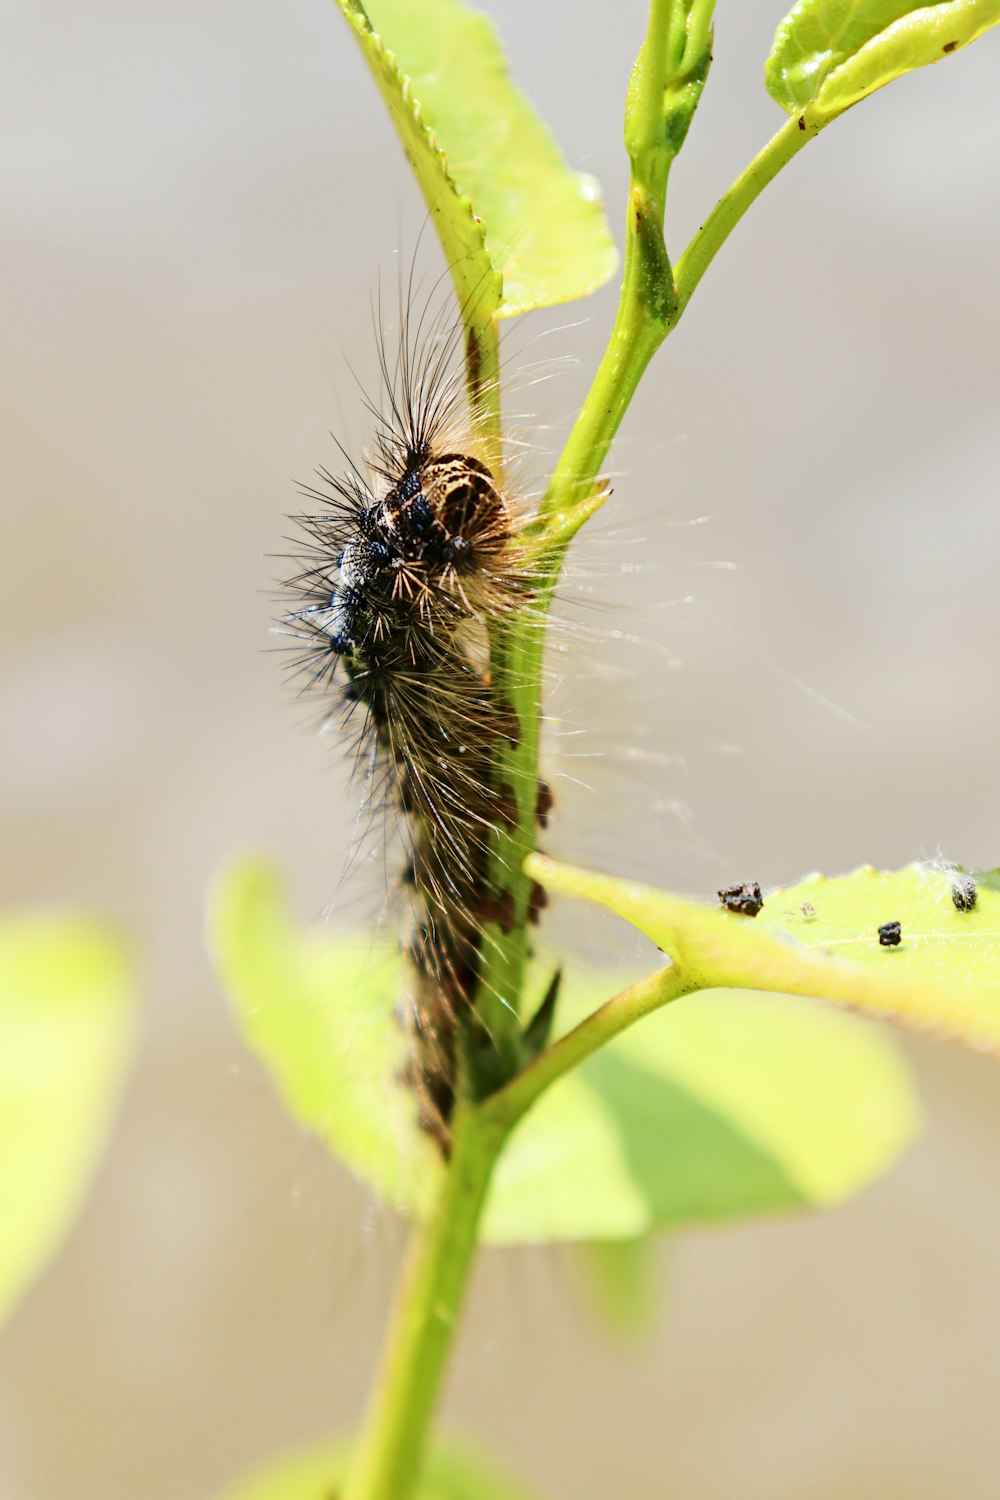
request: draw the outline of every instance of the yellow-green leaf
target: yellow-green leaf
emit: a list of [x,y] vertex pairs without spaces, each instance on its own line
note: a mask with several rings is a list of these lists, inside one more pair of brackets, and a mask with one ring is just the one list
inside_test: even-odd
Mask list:
[[658,1298],[661,1240],[645,1234],[637,1238],[586,1242],[574,1247],[574,1264],[590,1303],[601,1323],[613,1335],[625,1342],[637,1342],[650,1333],[654,1323]]
[[134,997],[134,979],[120,940],[99,925],[71,915],[37,915],[5,918],[0,924],[0,1295],[0,1320],[9,1312],[19,1295],[49,1265],[73,1221],[104,1146],[130,1053]]
[[[819,874],[766,896],[763,911],[756,919],[683,900],[650,887],[573,869],[533,855],[529,861],[532,875],[550,889],[601,903],[644,932],[675,962],[694,988],[732,987],[802,994],[838,1001],[944,1037],[958,1039],[985,1050],[1000,1050],[1000,878],[995,871],[966,876],[936,864],[914,864],[894,873],[864,867],[847,876],[829,879]],[[952,896],[957,881],[974,880],[975,909],[959,910]],[[898,946],[882,946],[878,928],[898,920],[902,939]]]
[[616,256],[593,178],[569,170],[546,126],[510,77],[497,35],[486,16],[457,0],[372,0],[364,7],[356,0],[338,0],[380,88],[438,230],[467,321],[497,313],[507,316],[586,295],[604,283],[615,270]]
[[805,111],[810,122],[821,125],[857,101],[901,75],[937,61],[977,39],[1000,20],[1000,0],[943,0],[930,4],[916,4],[909,0],[800,0],[779,27],[766,68],[766,84],[771,95],[791,115]]
[[[484,1219],[483,1238],[495,1243],[634,1238],[656,1229],[739,1220],[751,1216],[835,1204],[856,1193],[888,1169],[915,1137],[920,1115],[907,1070],[887,1035],[846,1015],[806,1006],[782,996],[720,993],[683,998],[642,1020],[546,1091],[517,1127],[497,1164]],[[570,969],[566,1021],[588,1014],[619,985],[590,974],[574,986]]]
[[[516,1127],[497,1164],[484,1216],[483,1239],[494,1244],[634,1238],[653,1229],[830,1203],[846,1197],[886,1169],[912,1138],[919,1118],[907,1074],[886,1038],[849,1017],[802,1006],[781,997],[720,995],[676,1002],[554,1085]],[[245,863],[222,876],[213,899],[211,946],[245,1038],[271,1073],[292,1115],[315,1131],[341,1159],[393,1205],[422,1216],[441,1172],[438,1153],[416,1128],[414,1102],[400,1080],[405,1040],[393,1016],[400,997],[401,967],[395,948],[362,935],[333,938],[325,931],[299,933],[291,923],[275,877],[261,864]],[[566,964],[557,1020],[562,1031],[590,1012],[627,979]],[[539,970],[537,989],[543,991],[552,966]]]
[[417,1127],[415,1101],[399,1080],[406,1056],[405,1036],[395,1014],[400,997],[400,958],[394,947],[362,933],[334,938],[324,928],[300,932],[292,922],[278,877],[265,861],[249,860],[233,864],[217,881],[210,907],[210,948],[245,1042],[267,1066],[291,1115],[314,1131],[359,1176],[372,1183],[389,1203],[419,1217],[424,1212],[439,1169],[437,1151]]
[[[342,1442],[320,1444],[270,1461],[228,1489],[220,1500],[333,1500],[349,1471],[350,1447]],[[534,1494],[496,1469],[492,1463],[462,1445],[436,1443],[427,1460],[412,1500],[533,1500]]]

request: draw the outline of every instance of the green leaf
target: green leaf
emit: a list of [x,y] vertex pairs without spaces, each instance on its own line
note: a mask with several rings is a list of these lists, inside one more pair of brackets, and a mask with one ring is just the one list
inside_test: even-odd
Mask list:
[[768,92],[790,115],[805,112],[810,123],[821,125],[878,88],[904,74],[937,61],[977,39],[1000,20],[1000,0],[942,0],[935,4],[915,4],[910,0],[800,0],[778,29],[765,73]]
[[18,1297],[52,1260],[71,1225],[92,1176],[107,1135],[130,1052],[134,988],[130,965],[119,940],[100,926],[70,915],[29,915],[0,921],[0,1204],[0,1319],[7,1315]]
[[[842,1002],[916,1028],[992,1051],[1000,1050],[1000,877],[996,871],[975,874],[976,903],[973,910],[957,910],[952,894],[956,881],[969,878],[941,864],[913,864],[897,872],[878,872],[868,866],[835,880],[814,874],[797,885],[769,894],[757,919],[699,905],[644,886],[563,866],[533,855],[525,866],[547,888],[604,904],[645,933],[676,962],[693,988],[734,987],[808,995]],[[881,946],[878,928],[893,920],[901,923],[902,941],[898,947]]]
[[[634,1238],[656,1228],[838,1201],[887,1168],[916,1132],[917,1112],[906,1074],[886,1038],[850,1018],[776,998],[719,995],[674,1003],[552,1087],[515,1129],[498,1162],[486,1210],[483,1238],[493,1243]],[[273,875],[261,864],[243,864],[221,877],[213,902],[212,939],[216,960],[247,1042],[271,1071],[292,1115],[318,1132],[335,1153],[393,1204],[420,1216],[441,1170],[437,1153],[416,1129],[414,1104],[398,1080],[404,1043],[392,1016],[399,997],[399,957],[367,939],[294,931]],[[559,1017],[562,1028],[587,1014],[624,981],[569,966],[564,978]]]
[[437,228],[465,317],[509,316],[587,295],[608,280],[618,262],[594,180],[568,168],[547,128],[510,77],[497,35],[487,17],[456,0],[371,0],[364,9],[358,0],[338,0],[380,88]]
[[[335,1500],[339,1486],[348,1475],[350,1451],[345,1443],[325,1443],[273,1460],[226,1491],[221,1500]],[[413,1500],[531,1500],[534,1494],[497,1471],[494,1465],[463,1446],[436,1444],[428,1458]]]
[[654,1322],[658,1297],[658,1279],[661,1242],[648,1234],[639,1238],[585,1242],[575,1246],[575,1263],[589,1300],[603,1325],[618,1338],[631,1343],[639,1341],[649,1333]]
[[[800,1006],[783,997],[719,994],[684,998],[645,1019],[548,1090],[516,1129],[497,1165],[484,1225],[484,1238],[497,1244],[561,1239],[633,1238],[649,1231],[840,1202],[886,1170],[916,1135],[919,1116],[908,1074],[889,1038],[845,1015]],[[619,984],[569,974],[574,1015],[588,1013]]]
[[406,1041],[395,1014],[401,991],[400,959],[394,948],[362,934],[334,938],[324,929],[300,933],[292,923],[277,876],[266,862],[249,860],[235,864],[219,878],[211,901],[209,941],[220,978],[234,1005],[237,1023],[247,1045],[266,1064],[291,1115],[314,1131],[356,1174],[373,1184],[387,1201],[415,1216],[422,1215],[440,1170],[437,1150],[418,1128],[414,1098],[398,1080],[405,1061]]

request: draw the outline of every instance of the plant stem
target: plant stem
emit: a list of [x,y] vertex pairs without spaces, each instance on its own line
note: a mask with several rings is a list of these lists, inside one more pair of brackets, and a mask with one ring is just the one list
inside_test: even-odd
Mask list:
[[[515,708],[522,732],[519,745],[500,751],[500,774],[515,794],[519,816],[516,828],[497,830],[491,853],[491,885],[511,898],[512,931],[491,927],[484,949],[480,988],[490,1030],[501,1039],[510,1032],[509,1017],[519,1012],[527,950],[526,920],[532,883],[522,872],[523,860],[534,848],[544,618],[571,538],[596,507],[595,482],[624,415],[651,359],[680,319],[699,280],[737,222],[781,168],[815,135],[818,127],[800,117],[787,122],[753,160],[712,211],[677,263],[676,280],[663,240],[666,184],[673,156],[662,131],[665,93],[683,82],[676,70],[696,66],[708,43],[712,4],[705,0],[688,14],[676,0],[652,0],[646,35],[630,85],[626,129],[631,170],[622,285],[614,326],[590,390],[557,464],[529,535],[538,543],[535,599],[522,616],[496,622],[491,629],[491,666],[496,702]],[[682,19],[690,26],[683,55],[678,55]]]
[[[520,1059],[518,1000],[520,994],[526,951],[526,908],[514,898],[515,921],[508,930],[495,923],[487,924],[483,939],[481,966],[475,1004],[476,1020],[489,1037],[501,1076],[506,1077],[515,1071]],[[499,320],[495,313],[487,318],[477,318],[471,309],[465,315],[466,343],[466,378],[474,427],[482,448],[482,456],[493,472],[500,475],[503,463]],[[512,708],[517,715],[522,740],[538,732],[537,713],[532,717],[510,690],[507,664],[508,621],[488,621],[490,640],[491,699],[501,717]],[[498,826],[490,836],[489,887],[502,893],[507,871],[514,867],[519,873],[523,854],[530,852],[530,844],[514,864],[506,847],[507,831]],[[505,779],[504,740],[498,738],[494,769],[497,785]]]
[[427,1223],[414,1229],[370,1409],[345,1492],[345,1500],[408,1500],[416,1488],[431,1418],[438,1396],[476,1248],[478,1227],[492,1169],[507,1131],[495,1121],[459,1104],[453,1121],[452,1152],[442,1177],[439,1198]]
[[664,127],[665,94],[682,61],[687,24],[686,0],[651,0],[645,37],[630,78],[625,117],[625,144],[630,158],[632,186],[641,185],[650,200],[653,216],[662,228],[665,210],[666,185],[673,154]]
[[494,310],[477,307],[466,308],[463,317],[465,332],[465,372],[473,430],[482,446],[484,462],[497,473],[502,460],[502,441],[499,320]]
[[[667,38],[678,0],[652,0],[646,36],[630,86],[627,132],[632,168],[623,281],[615,325],[596,379],[542,503],[534,532],[543,547],[535,557],[535,588],[531,606],[518,617],[497,622],[491,629],[491,671],[496,701],[515,708],[520,726],[519,742],[501,752],[500,774],[517,799],[517,825],[497,831],[491,853],[491,884],[510,898],[511,932],[491,929],[484,947],[480,992],[516,1015],[520,1011],[527,952],[527,925],[532,883],[523,872],[523,862],[535,843],[544,622],[568,542],[592,507],[582,503],[592,497],[595,476],[648,361],[664,337],[674,302],[673,279],[662,236],[665,188],[669,162],[662,140],[663,99],[669,72]],[[580,507],[568,526],[562,507],[571,497]]]
[[668,39],[677,8],[670,0],[652,0],[646,35],[630,83],[625,136],[632,167],[627,211],[623,278],[616,317],[609,340],[588,395],[553,474],[540,508],[540,521],[563,520],[563,510],[586,499],[648,363],[668,333],[676,302],[673,275],[663,238],[666,181],[671,161],[662,141],[664,95],[669,74]]
[[677,304],[672,324],[679,320],[703,275],[733,229],[759,195],[778,173],[822,128],[804,115],[788,120],[754,158],[717,204],[676,263]]
[[693,987],[673,963],[637,982],[609,1000],[543,1052],[513,1080],[481,1106],[481,1118],[490,1118],[506,1131],[510,1130],[551,1084],[575,1068],[634,1023],[670,1002],[692,991]]
[[540,688],[547,593],[543,584],[527,619],[519,616],[493,622],[490,631],[490,665],[494,702],[515,712],[520,733],[516,744],[498,743],[497,780],[514,792],[517,814],[515,826],[497,825],[491,841],[490,883],[493,889],[509,897],[509,931],[492,923],[483,943],[479,995],[484,1004],[492,1001],[494,1018],[498,1010],[505,1010],[509,1021],[519,1018],[528,947],[528,917],[532,882],[523,869],[524,860],[534,847],[541,719]]
[[[534,847],[544,620],[570,539],[603,499],[595,481],[646,366],[679,319],[713,257],[759,193],[817,131],[805,118],[791,120],[775,135],[716,206],[677,264],[676,282],[663,239],[664,201],[673,151],[664,148],[664,102],[668,81],[682,87],[685,79],[673,76],[682,0],[652,0],[646,39],[632,80],[626,133],[632,166],[622,287],[615,323],[596,375],[526,539],[535,548],[536,584],[531,608],[491,624],[491,673],[496,704],[517,711],[520,740],[500,753],[497,774],[516,794],[517,828],[498,830],[491,849],[490,876],[494,889],[511,895],[513,924],[508,932],[492,924],[486,940],[477,1006],[510,1071],[518,1051],[516,1030],[527,955],[527,917],[532,883],[523,862]],[[474,1256],[478,1227],[493,1166],[509,1130],[548,1086],[642,1016],[693,988],[677,968],[669,966],[613,998],[478,1106],[459,1096],[452,1124],[452,1149],[432,1218],[414,1234],[366,1427],[354,1463],[345,1500],[409,1500],[418,1482],[422,1455]],[[495,317],[478,319],[466,315],[467,374],[477,433],[496,462],[500,448],[499,336]],[[702,0],[686,12],[686,48],[706,45],[712,0]]]
[[586,499],[649,362],[680,319],[704,273],[740,219],[778,172],[816,135],[819,127],[800,117],[787,121],[750,163],[718,203],[678,260],[668,293],[662,282],[670,263],[648,215],[652,200],[633,176],[623,284],[615,324],[589,393],[556,467],[540,511],[541,518],[560,523],[564,536],[569,528],[568,511]]

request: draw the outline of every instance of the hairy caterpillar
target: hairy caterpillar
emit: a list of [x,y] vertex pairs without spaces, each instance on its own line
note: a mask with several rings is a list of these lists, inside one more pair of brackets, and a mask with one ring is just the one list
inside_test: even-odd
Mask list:
[[323,722],[338,718],[355,737],[357,754],[402,816],[408,855],[404,878],[412,893],[413,925],[406,944],[413,984],[406,1006],[412,1053],[406,1076],[417,1092],[422,1123],[446,1147],[453,1098],[456,1028],[476,993],[486,920],[503,920],[498,897],[489,887],[487,867],[491,829],[512,818],[513,791],[497,783],[493,771],[497,739],[517,739],[514,711],[491,700],[488,624],[500,614],[531,603],[531,580],[521,536],[525,520],[501,484],[497,456],[476,450],[461,374],[454,371],[463,328],[423,314],[413,328],[404,317],[397,354],[391,359],[380,337],[383,405],[365,401],[376,421],[373,453],[339,477],[321,468],[321,485],[302,491],[321,508],[295,518],[306,539],[285,592],[293,606],[282,623],[296,644],[292,665],[308,691],[324,699]]

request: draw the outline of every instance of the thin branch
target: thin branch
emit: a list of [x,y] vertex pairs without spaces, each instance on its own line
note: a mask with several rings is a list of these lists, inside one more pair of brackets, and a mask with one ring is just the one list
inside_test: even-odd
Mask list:
[[750,163],[717,204],[677,262],[676,275],[678,302],[674,321],[679,320],[701,278],[735,226],[763,190],[786,164],[817,134],[820,127],[800,116],[787,121]]
[[548,1088],[638,1021],[696,988],[686,981],[676,965],[668,963],[665,967],[637,982],[609,1000],[564,1036],[551,1045],[507,1085],[489,1098],[480,1108],[480,1118],[492,1121],[506,1132],[510,1130]]

